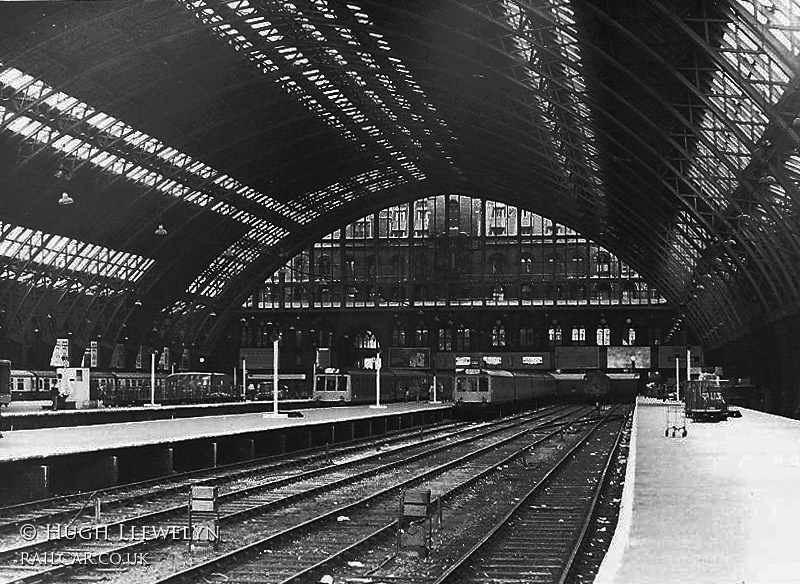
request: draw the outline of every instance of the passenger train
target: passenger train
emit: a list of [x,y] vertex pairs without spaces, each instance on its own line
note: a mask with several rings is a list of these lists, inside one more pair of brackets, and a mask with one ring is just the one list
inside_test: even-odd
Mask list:
[[[377,401],[377,375],[375,370],[347,369],[328,368],[314,376],[313,400],[323,402],[372,403]],[[383,402],[406,401],[429,401],[433,377],[429,372],[413,370],[398,370],[380,369],[380,398]],[[447,386],[437,379],[437,386],[441,387],[442,396],[436,396],[440,400],[447,400]]]
[[131,406],[142,405],[153,401],[160,404],[178,404],[217,403],[237,400],[240,393],[236,391],[231,375],[222,373],[200,372],[181,372],[165,375],[156,375],[155,392],[151,392],[151,376],[133,373],[116,374],[116,384],[110,377],[93,375],[90,379],[97,381],[97,397],[104,405],[117,406]]
[[[231,401],[237,399],[237,393],[233,387],[232,377],[228,374],[200,372],[183,372],[171,374],[157,373],[155,377],[155,402],[168,404]],[[105,372],[92,370],[89,379],[90,398],[108,406],[126,406],[139,405],[151,402],[151,374],[146,372]],[[23,401],[52,400],[59,387],[56,371],[23,370],[10,370],[10,395],[14,401]]]

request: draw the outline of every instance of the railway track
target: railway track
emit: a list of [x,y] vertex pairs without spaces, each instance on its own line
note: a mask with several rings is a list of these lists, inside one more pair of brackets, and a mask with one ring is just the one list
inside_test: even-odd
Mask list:
[[87,493],[65,495],[8,506],[0,508],[0,551],[20,543],[13,537],[24,524],[44,525],[62,522],[77,530],[96,523],[94,500],[100,501],[100,513],[106,515],[120,509],[128,512],[168,501],[172,494],[183,498],[189,486],[229,484],[239,479],[251,480],[256,471],[265,475],[282,473],[291,468],[306,468],[310,465],[341,461],[370,454],[377,448],[388,450],[418,443],[420,439],[435,439],[494,425],[502,422],[491,422],[483,424],[450,423],[427,428],[391,432],[380,437],[342,443],[326,448],[315,448],[280,456],[272,456],[206,469],[191,471]]
[[501,582],[536,582],[565,584],[582,546],[601,491],[617,450],[626,418],[618,417],[613,424],[598,423],[589,434],[562,456],[557,464],[475,545],[466,552],[441,576],[433,580],[434,584]]
[[[455,446],[468,451],[482,441],[495,441],[494,434],[516,433],[515,425],[535,423],[529,420],[539,420],[542,425],[567,415],[556,410],[535,413],[526,421],[521,419],[503,424],[489,424],[467,429],[459,429],[446,436],[439,436],[392,449],[384,449],[369,456],[306,471],[271,477],[256,484],[232,490],[222,496],[223,523],[230,524],[244,523],[266,513],[280,525],[287,508],[333,489],[346,489],[358,477],[381,483],[383,475],[417,460],[438,456]],[[152,549],[169,544],[166,538],[144,532],[147,526],[164,529],[185,523],[185,502],[180,505],[137,515],[106,523],[90,531],[83,531],[87,538],[65,536],[44,542],[40,541],[0,552],[0,582],[31,582],[49,578],[64,582],[75,572],[97,569],[91,561],[114,553],[123,558],[135,557],[146,549]],[[84,559],[83,564],[75,562],[66,565],[30,566],[19,560],[23,553],[40,558],[42,554],[57,553]],[[140,533],[142,538],[115,536],[119,534]],[[438,441],[446,445],[433,446]],[[110,532],[116,537],[107,537]]]

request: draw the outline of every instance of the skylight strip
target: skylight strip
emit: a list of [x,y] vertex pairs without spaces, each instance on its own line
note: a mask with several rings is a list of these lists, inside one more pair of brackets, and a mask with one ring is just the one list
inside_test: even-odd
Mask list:
[[0,222],[0,233],[4,234],[0,242],[0,256],[20,261],[52,267],[60,262],[62,267],[75,272],[119,279],[127,282],[136,283],[149,268],[154,264],[154,260],[126,252],[119,251],[69,238]]
[[199,295],[206,298],[214,298],[220,294],[224,288],[228,284],[238,276],[272,246],[289,233],[281,228],[273,227],[271,231],[266,231],[262,229],[252,231],[242,237],[211,263],[202,273],[197,276],[187,289],[187,293]]
[[[13,67],[7,67],[0,75],[0,83],[12,88],[29,98],[33,95],[49,95],[42,101],[54,108],[68,103],[72,106],[63,110],[70,119],[87,124],[103,133],[127,143],[132,149],[157,158],[171,167],[190,173],[204,180],[214,177],[229,178],[202,162],[165,144],[159,140],[133,128],[122,121],[97,111],[90,106],[53,88]],[[116,161],[127,161],[121,156],[104,151],[79,138],[63,134],[58,145],[50,145],[48,140],[37,140],[68,154],[74,154],[114,173]],[[41,123],[21,114],[8,128],[29,138],[45,126]],[[261,205],[284,216],[288,207],[260,193]],[[160,182],[164,176],[154,171],[150,171],[145,180],[138,177],[132,179],[151,187]],[[0,118],[4,122],[16,113],[0,106]],[[203,206],[208,204],[208,194],[198,198]],[[225,190],[236,190],[244,186],[237,182]],[[91,159],[102,154],[108,155],[101,159],[99,164]],[[81,108],[82,116],[73,115],[77,105]],[[80,147],[92,152],[91,156]],[[48,128],[54,133],[58,130]],[[0,68],[5,66],[0,61]]]
[[[343,114],[357,123],[370,119],[369,115],[358,108],[356,104],[340,92],[327,94],[328,103],[322,103],[313,97],[293,79],[285,74],[279,80],[285,90],[296,95],[300,102],[328,123],[340,130],[346,138],[352,141],[361,141],[353,132],[347,129],[348,121],[341,118]],[[344,69],[346,75],[353,75],[346,59],[339,50],[333,47],[323,31],[313,24],[295,4],[283,3],[278,7],[287,12],[304,31],[309,42],[321,43],[323,53]],[[310,63],[299,48],[281,38],[269,39],[277,54],[288,66],[298,69],[297,74],[305,78],[310,67],[315,77],[311,82],[316,87],[325,88],[325,79],[316,66]],[[217,34],[229,40],[220,28],[219,21],[210,17],[215,11],[203,1],[186,3],[200,19],[207,23]],[[262,60],[267,58],[265,52],[249,44],[244,51],[250,60],[260,65]],[[326,19],[335,20],[335,15],[328,6],[327,2],[313,2],[315,9]],[[237,4],[228,2],[227,6],[248,23],[244,10],[252,11],[249,3]],[[345,37],[340,35],[347,27],[340,26],[327,28],[325,32],[332,31],[349,44],[354,42],[354,36],[348,32]],[[396,115],[381,102],[376,104],[383,113],[382,118],[396,119]],[[366,81],[356,75],[356,88],[366,85]],[[265,70],[273,74],[277,69],[270,60],[271,66]],[[379,46],[388,49],[388,45],[381,39],[377,39]],[[367,57],[367,61],[361,60],[370,68],[376,67]],[[264,28],[265,18],[259,22],[259,28]],[[411,133],[407,130],[400,129],[401,133]],[[378,79],[378,83],[386,84],[384,80]],[[373,130],[371,137],[376,137],[377,133]],[[280,42],[286,42],[285,46],[280,46]],[[366,25],[373,26],[367,19]]]

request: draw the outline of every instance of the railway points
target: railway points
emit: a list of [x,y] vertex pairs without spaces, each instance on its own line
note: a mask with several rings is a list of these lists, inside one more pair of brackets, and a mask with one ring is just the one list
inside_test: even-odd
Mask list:
[[[186,582],[223,573],[238,581],[284,582],[301,581],[366,544],[382,539],[393,543],[397,493],[413,484],[431,487],[450,505],[459,506],[458,497],[484,501],[504,483],[504,477],[520,468],[543,473],[565,447],[558,439],[560,425],[599,422],[593,407],[552,407],[511,419],[453,429],[449,438],[444,431],[398,448],[363,453],[343,462],[341,454],[333,453],[335,464],[318,466],[309,470],[294,466],[253,481],[240,472],[232,484],[220,486],[227,502],[221,502],[222,523],[226,523],[227,540],[223,537],[219,552],[207,550],[188,556],[177,557],[169,550],[178,544],[166,538],[132,542],[127,538],[102,537],[102,541],[76,542],[64,537],[55,541],[13,546],[0,553],[0,573],[18,572],[16,577],[6,581],[22,583],[48,575],[62,582],[78,581],[94,570],[91,566],[19,566],[18,556],[21,550],[33,555],[43,545],[79,552],[85,549],[96,555],[149,553],[151,559],[158,559],[158,582]],[[126,534],[135,525],[175,521],[164,515],[178,511],[165,509],[150,514],[146,509],[140,518],[105,523],[99,533],[108,535],[124,525]],[[139,581],[147,567],[125,566],[125,574],[107,575],[114,581]],[[531,451],[544,444],[533,467],[519,464],[520,452]],[[574,433],[573,442],[591,431],[586,428]],[[144,579],[152,581],[152,572]]]

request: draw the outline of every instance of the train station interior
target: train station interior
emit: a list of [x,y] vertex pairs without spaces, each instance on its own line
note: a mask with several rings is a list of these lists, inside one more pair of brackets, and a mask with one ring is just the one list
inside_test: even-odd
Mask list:
[[[626,481],[644,486],[616,494],[624,541],[608,553],[617,567],[599,571],[598,582],[622,584],[680,575],[680,581],[714,582],[715,574],[749,582],[790,582],[778,552],[719,542],[719,533],[766,539],[764,516],[786,526],[800,511],[783,490],[773,495],[788,511],[782,518],[757,491],[800,482],[793,447],[800,433],[800,166],[800,0],[78,0],[0,2],[0,360],[7,361],[9,391],[0,412],[0,468],[23,469],[0,496],[55,496],[59,488],[98,488],[74,481],[51,456],[72,456],[109,485],[289,452],[293,440],[316,449],[450,420],[463,372],[483,372],[499,393],[513,378],[536,380],[514,388],[512,400],[589,395],[588,370],[606,373],[612,402],[636,403]],[[676,507],[710,481],[733,482],[728,472],[749,477],[727,499],[752,510],[693,531],[707,549],[679,541],[651,565],[646,552],[680,528],[647,506],[657,497]],[[258,402],[298,401],[350,401],[369,382],[402,408],[384,418],[319,418],[322,430],[270,426],[261,436]],[[700,427],[675,408],[695,380],[717,378],[741,418]],[[237,415],[257,415],[231,436],[208,420],[179,435],[153,429],[117,444],[116,424]],[[722,549],[750,558],[740,566],[670,562],[675,556],[713,555]],[[90,446],[99,435],[19,437],[61,425],[103,428],[103,446]],[[709,463],[707,475],[669,473],[661,464],[701,464],[728,456],[727,466]],[[202,397],[168,378],[178,373],[206,377]],[[780,470],[759,484],[748,469],[759,458]],[[735,425],[767,436],[756,446],[734,432]],[[111,457],[89,460],[93,447]]]

